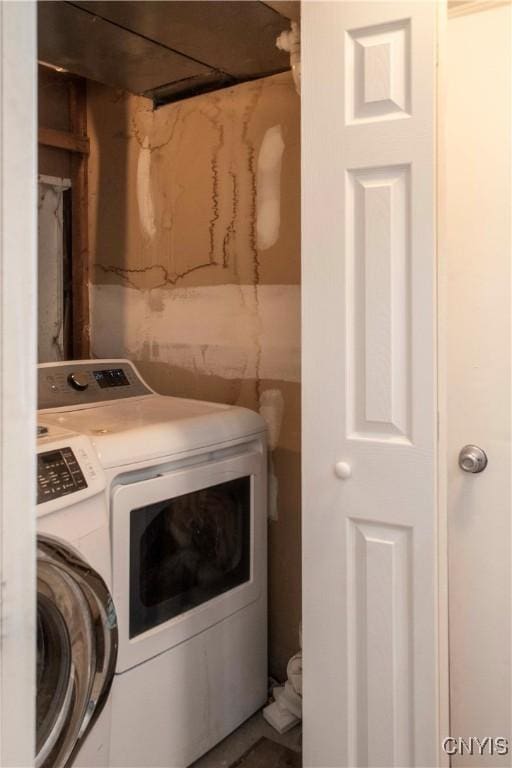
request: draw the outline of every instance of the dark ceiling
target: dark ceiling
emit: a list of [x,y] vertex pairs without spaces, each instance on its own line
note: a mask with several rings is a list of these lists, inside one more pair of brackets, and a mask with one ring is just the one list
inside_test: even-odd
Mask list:
[[289,68],[288,54],[276,49],[275,41],[280,32],[288,28],[291,3],[277,3],[268,4],[254,0],[231,1],[221,0],[148,0],[142,1],[104,0],[73,2],[44,0],[38,3],[38,40],[40,60],[81,76],[152,98],[157,105],[283,71]]

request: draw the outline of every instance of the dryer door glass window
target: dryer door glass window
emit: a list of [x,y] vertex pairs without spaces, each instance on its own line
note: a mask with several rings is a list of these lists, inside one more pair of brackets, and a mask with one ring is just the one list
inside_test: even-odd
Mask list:
[[250,570],[251,477],[243,477],[133,510],[130,519],[130,638],[191,609],[249,580]]

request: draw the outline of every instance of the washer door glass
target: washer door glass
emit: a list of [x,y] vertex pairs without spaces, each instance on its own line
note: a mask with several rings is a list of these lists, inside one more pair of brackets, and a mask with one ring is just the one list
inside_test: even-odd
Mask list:
[[55,742],[62,727],[69,717],[72,697],[72,675],[71,644],[65,621],[58,607],[45,595],[39,592],[37,603],[37,694],[36,702],[37,754],[47,744]]
[[69,766],[106,701],[114,672],[117,655],[117,623],[109,592],[101,577],[81,559],[79,555],[60,543],[40,536],[38,540],[37,583],[38,598],[37,609],[37,706],[36,768],[63,768]]

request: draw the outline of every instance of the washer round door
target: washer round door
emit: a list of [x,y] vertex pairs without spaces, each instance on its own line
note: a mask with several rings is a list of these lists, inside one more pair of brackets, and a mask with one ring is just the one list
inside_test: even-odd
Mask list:
[[69,766],[103,707],[108,696],[116,665],[118,641],[117,620],[111,596],[102,578],[75,552],[61,542],[39,535],[37,550],[37,686],[36,713],[36,768],[62,768]]

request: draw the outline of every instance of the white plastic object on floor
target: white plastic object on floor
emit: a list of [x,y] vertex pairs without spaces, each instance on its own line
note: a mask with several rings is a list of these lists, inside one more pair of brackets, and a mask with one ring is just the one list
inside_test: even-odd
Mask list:
[[302,719],[302,699],[293,688],[289,680],[287,680],[284,686],[280,686],[273,691],[273,696],[280,709],[287,710],[297,718]]
[[301,721],[287,710],[281,709],[277,703],[274,702],[263,709],[263,717],[273,728],[281,734],[284,734]]
[[287,681],[296,693],[302,698],[302,651],[300,651],[292,657],[288,663],[287,668],[287,673],[288,681]]
[[[302,650],[298,651],[289,661],[287,667],[287,674],[288,678],[285,685],[274,687],[272,691],[274,702],[266,707],[263,711],[264,718],[280,733],[284,733],[302,720]],[[302,624],[299,628],[299,643],[302,648]]]

